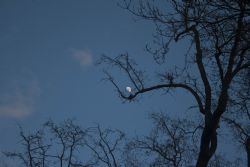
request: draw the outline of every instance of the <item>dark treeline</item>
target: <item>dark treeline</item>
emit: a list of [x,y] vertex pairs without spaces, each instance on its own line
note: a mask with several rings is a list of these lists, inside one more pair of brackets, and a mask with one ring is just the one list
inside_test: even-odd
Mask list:
[[[57,124],[50,120],[42,125],[41,129],[28,134],[20,127],[20,142],[21,148],[18,152],[12,151],[2,152],[6,157],[11,158],[21,164],[18,166],[31,167],[100,167],[157,167],[161,167],[165,166],[174,167],[179,167],[194,166],[199,149],[197,144],[201,131],[202,127],[197,125],[193,122],[186,120],[175,120],[162,113],[154,113],[149,116],[154,125],[149,134],[145,136],[139,136],[128,139],[124,133],[119,130],[105,129],[98,125],[94,127],[84,128],[77,125],[74,121],[69,119],[61,123]],[[210,162],[208,166],[212,167],[223,166],[241,166],[240,161],[231,161],[227,160],[220,155],[216,154]]]

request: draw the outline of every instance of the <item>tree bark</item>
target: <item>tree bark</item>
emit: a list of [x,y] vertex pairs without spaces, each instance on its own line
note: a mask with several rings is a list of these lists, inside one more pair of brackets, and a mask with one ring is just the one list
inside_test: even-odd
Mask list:
[[209,161],[214,154],[216,150],[217,146],[217,139],[216,126],[217,124],[212,121],[210,121],[205,127],[201,137],[200,150],[198,158],[196,165],[196,167],[207,167]]
[[208,164],[210,158],[209,157],[209,151],[210,135],[209,128],[207,127],[206,126],[202,134],[201,139],[200,150],[197,162],[196,167],[206,167]]
[[245,146],[247,154],[248,167],[250,167],[250,137],[248,137],[246,141]]

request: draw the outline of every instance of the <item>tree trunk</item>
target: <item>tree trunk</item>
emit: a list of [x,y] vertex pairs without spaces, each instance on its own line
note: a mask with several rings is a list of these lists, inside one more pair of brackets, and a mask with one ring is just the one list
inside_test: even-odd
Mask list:
[[215,152],[217,147],[217,137],[216,128],[213,128],[213,126],[208,126],[210,125],[206,126],[205,127],[202,134],[201,139],[200,150],[198,158],[196,165],[196,167],[207,167],[209,161]]
[[197,162],[196,167],[207,167],[209,161],[209,157],[206,155],[199,155],[198,161]]
[[208,165],[209,157],[209,150],[210,136],[208,128],[209,127],[205,127],[202,133],[201,140],[200,149],[199,156],[197,162],[196,167],[206,167]]
[[250,137],[248,137],[245,144],[247,155],[248,167],[250,167]]
[[205,128],[202,134],[200,148],[200,150],[197,162],[196,167],[206,167],[208,164],[210,158],[209,157],[209,147],[210,139],[207,137],[211,136],[207,133],[206,132]]

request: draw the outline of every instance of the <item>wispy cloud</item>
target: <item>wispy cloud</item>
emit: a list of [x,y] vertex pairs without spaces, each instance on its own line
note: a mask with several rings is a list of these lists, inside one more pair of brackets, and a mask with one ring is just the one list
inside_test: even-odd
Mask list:
[[93,57],[90,51],[86,50],[80,50],[72,49],[72,55],[78,62],[79,60],[80,65],[86,67],[84,66],[88,66],[92,64],[93,62]]
[[28,82],[24,85],[20,84],[15,86],[14,90],[11,91],[0,96],[0,116],[8,117],[21,118],[25,117],[31,114],[34,110],[35,99],[39,96],[40,92],[39,83],[35,80],[33,80]]

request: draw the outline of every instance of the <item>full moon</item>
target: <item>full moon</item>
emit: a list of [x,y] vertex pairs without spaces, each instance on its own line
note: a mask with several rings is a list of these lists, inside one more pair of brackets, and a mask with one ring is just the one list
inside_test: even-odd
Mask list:
[[129,93],[133,90],[132,89],[131,87],[126,87],[126,89]]

